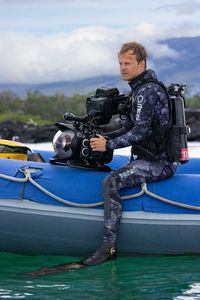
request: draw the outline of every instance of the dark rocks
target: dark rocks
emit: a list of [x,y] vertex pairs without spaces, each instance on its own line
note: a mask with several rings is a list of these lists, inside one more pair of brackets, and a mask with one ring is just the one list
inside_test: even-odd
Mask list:
[[191,132],[188,137],[188,141],[200,141],[200,109],[193,109],[190,108],[186,109],[186,117],[187,125],[190,127],[191,131]]
[[21,122],[14,123],[11,121],[5,121],[7,122],[0,123],[0,138],[3,139],[15,140],[26,143],[37,143],[53,141],[52,140],[55,134],[58,130],[54,124],[50,125],[46,125],[42,126],[30,124],[31,125],[21,123]]
[[[54,124],[41,126],[32,124],[24,124],[20,122],[15,123],[11,121],[7,121],[0,124],[0,138],[3,139],[15,140],[26,143],[39,143],[52,141],[55,134],[58,130]],[[186,111],[186,120],[188,125],[191,129],[191,133],[188,137],[188,141],[200,141],[200,109],[192,109],[188,108]],[[117,127],[119,127],[119,122],[117,122]]]

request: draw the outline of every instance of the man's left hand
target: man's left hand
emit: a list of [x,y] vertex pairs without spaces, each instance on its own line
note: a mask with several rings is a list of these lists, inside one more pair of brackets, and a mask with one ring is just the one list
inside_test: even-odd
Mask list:
[[97,136],[99,137],[91,138],[90,141],[90,145],[93,151],[97,151],[104,152],[106,151],[106,139],[102,136],[98,134]]

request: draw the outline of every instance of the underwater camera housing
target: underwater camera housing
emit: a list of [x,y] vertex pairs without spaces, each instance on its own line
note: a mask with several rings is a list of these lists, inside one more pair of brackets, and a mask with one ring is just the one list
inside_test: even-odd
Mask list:
[[91,96],[89,96],[86,100],[86,110],[88,118],[95,124],[98,125],[104,125],[109,123],[113,115],[119,114],[121,119],[125,118],[128,111],[129,105],[128,96],[124,94],[119,95],[119,90],[116,88],[110,88],[112,89],[104,88],[99,88],[98,90],[97,88],[95,95]]
[[97,89],[93,96],[89,96],[86,100],[86,109],[87,115],[84,117],[77,117],[70,113],[65,113],[64,116],[66,123],[55,123],[59,130],[54,137],[53,142],[53,147],[56,155],[49,160],[53,164],[61,164],[85,168],[96,169],[104,171],[110,171],[109,167],[104,165],[112,161],[113,156],[113,150],[108,150],[104,152],[92,151],[90,144],[90,139],[93,137],[97,137],[98,134],[104,134],[100,125],[108,124],[110,121],[113,115],[119,114],[122,119],[126,115],[128,104],[127,105],[128,97],[125,95],[120,95],[118,89],[114,88],[111,89],[103,88],[101,89]]

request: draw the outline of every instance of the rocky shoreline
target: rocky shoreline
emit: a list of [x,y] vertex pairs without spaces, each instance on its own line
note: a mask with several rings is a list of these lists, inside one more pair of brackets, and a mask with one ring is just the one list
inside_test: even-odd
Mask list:
[[1,139],[5,139],[19,141],[23,143],[40,143],[52,141],[53,138],[55,134],[58,130],[54,124],[52,125],[46,125],[42,126],[31,124],[26,124],[19,122],[5,121],[7,122],[4,122],[0,123],[0,137]]
[[[0,138],[3,139],[16,140],[25,143],[39,143],[52,141],[55,134],[58,130],[54,124],[41,126],[32,124],[24,124],[20,122],[15,123],[11,121],[8,121],[0,123]],[[200,109],[186,109],[186,119],[187,125],[191,128],[191,132],[188,137],[188,141],[200,141]]]

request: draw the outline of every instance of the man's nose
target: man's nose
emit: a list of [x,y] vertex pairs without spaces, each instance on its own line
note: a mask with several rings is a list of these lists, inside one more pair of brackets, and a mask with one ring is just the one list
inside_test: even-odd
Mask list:
[[122,71],[126,69],[126,66],[125,65],[121,65],[120,70]]

